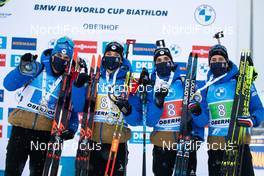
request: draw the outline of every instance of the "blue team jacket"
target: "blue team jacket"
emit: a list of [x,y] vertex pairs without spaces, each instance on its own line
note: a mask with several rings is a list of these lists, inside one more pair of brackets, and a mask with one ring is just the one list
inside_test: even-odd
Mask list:
[[[14,91],[22,87],[31,80],[34,80],[29,84],[42,84],[42,77],[40,76],[42,73],[44,68],[44,66],[47,73],[47,79],[51,77],[51,76],[55,77],[52,74],[52,69],[50,64],[51,56],[52,49],[47,49],[42,53],[41,58],[41,63],[37,62],[38,68],[36,75],[28,75],[22,74],[19,70],[19,68],[17,67],[9,73],[7,75],[4,79],[4,83],[3,84],[5,88],[9,91]],[[75,111],[75,107],[79,107],[79,102],[75,102],[73,105],[72,113],[70,118],[69,125],[69,129],[70,129],[74,132],[76,132],[79,124],[77,111]],[[60,86],[57,86],[55,93],[59,93]],[[54,108],[54,104],[52,105],[47,105],[49,106],[53,106]],[[31,97],[34,98],[41,98],[39,97]],[[74,93],[72,95],[74,98]],[[75,87],[72,88],[75,89]],[[72,91],[75,92],[77,91]]]
[[[198,116],[193,116],[194,122],[200,126],[204,126],[209,124],[209,136],[226,136],[228,131],[228,125],[229,127],[228,119],[230,119],[233,101],[236,83],[236,77],[238,73],[238,69],[236,65],[231,62],[231,69],[225,77],[219,80],[210,86],[202,92],[202,96],[203,100],[201,105],[202,109],[202,114]],[[256,122],[254,127],[258,126],[262,122],[264,117],[263,115],[264,111],[263,106],[255,88],[254,83],[251,88],[251,92],[249,109],[250,115],[255,117]],[[212,75],[212,74],[209,70],[208,75],[208,81]],[[215,117],[218,111],[220,120]],[[228,111],[221,111],[225,109]]]

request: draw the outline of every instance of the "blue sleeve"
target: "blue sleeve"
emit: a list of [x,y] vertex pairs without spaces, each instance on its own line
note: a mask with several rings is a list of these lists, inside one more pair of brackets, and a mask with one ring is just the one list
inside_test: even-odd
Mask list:
[[79,123],[78,114],[79,113],[84,111],[84,107],[86,92],[87,87],[85,86],[78,88],[73,85],[72,90],[72,98],[73,108],[69,124],[69,129],[70,129],[75,132],[78,130]]
[[204,127],[208,124],[209,120],[209,114],[208,105],[206,101],[206,99],[207,89],[201,91],[202,99],[202,100],[200,104],[202,111],[202,113],[201,114],[197,116],[192,114],[192,117],[194,124],[198,126],[199,127]]
[[251,92],[250,103],[249,107],[250,115],[255,117],[256,123],[255,122],[254,127],[256,127],[260,125],[264,118],[264,112],[263,105],[259,97],[256,89],[254,83],[251,88]]
[[77,132],[79,124],[78,114],[75,110],[73,107],[71,115],[69,122],[69,129],[75,133]]
[[132,106],[132,111],[130,115],[126,116],[125,117],[126,122],[130,125],[133,126],[137,126],[142,125],[142,105],[140,99],[137,95],[130,95],[128,100],[130,105]]
[[159,121],[163,111],[163,108],[160,108],[156,106],[154,94],[153,90],[149,92],[148,93],[147,110],[147,126],[152,127],[154,127]]
[[84,107],[86,95],[87,86],[85,86],[78,88],[73,85],[72,92],[72,100],[74,107],[75,111],[78,112],[82,112],[84,111]]
[[43,66],[39,63],[37,63],[40,69],[38,70],[36,75],[28,76],[30,75],[25,75],[20,72],[18,67],[17,67],[6,75],[3,82],[4,88],[8,90],[9,91],[14,91],[19,88],[20,88],[26,84],[29,81],[38,75],[42,70]]

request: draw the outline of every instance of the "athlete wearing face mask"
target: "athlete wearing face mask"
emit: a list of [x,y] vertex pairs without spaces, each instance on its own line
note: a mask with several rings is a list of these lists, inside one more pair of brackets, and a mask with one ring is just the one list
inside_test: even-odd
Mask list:
[[111,42],[106,46],[104,55],[102,59],[102,65],[108,72],[112,72],[116,70],[121,66],[123,59],[123,46],[116,42]]
[[[208,160],[209,176],[218,176],[223,175],[221,172],[221,165],[226,148],[226,144],[225,137],[227,136],[228,132],[232,109],[233,105],[237,79],[237,76],[239,72],[237,67],[228,57],[227,51],[225,47],[219,44],[218,44],[209,49],[209,62],[210,70],[207,75],[207,79],[206,84],[209,86],[201,92],[203,102],[198,105],[193,104],[190,110],[193,114],[193,122],[199,124],[199,126],[203,126],[208,125],[208,130],[207,145],[209,149],[208,152]],[[253,176],[254,172],[252,162],[252,158],[249,147],[250,137],[249,128],[258,126],[263,120],[263,114],[264,110],[256,89],[254,83],[250,90],[249,116],[237,117],[237,125],[247,127],[247,133],[243,139],[244,146],[242,167],[242,176]]]
[[225,47],[223,45],[217,44],[210,49],[209,54],[209,63],[210,69],[214,77],[218,77],[226,73],[230,70],[232,65],[229,60],[227,51]]
[[[180,123],[182,111],[182,103],[184,92],[184,78],[183,76],[185,73],[180,66],[176,63],[174,63],[169,49],[164,47],[160,48],[157,48],[154,53],[154,61],[155,67],[153,72],[151,76],[151,80],[154,86],[154,103],[160,108],[162,112],[161,114],[157,113],[153,116],[158,116],[160,121],[155,125],[150,137],[151,143],[154,144],[153,153],[153,165],[152,169],[155,176],[172,176],[176,157],[176,149],[172,145],[178,141],[179,134],[180,128]],[[195,176],[196,166],[196,151],[190,151],[190,159],[188,164],[188,168],[187,175],[191,173]],[[195,123],[193,123],[193,137],[199,140],[203,140],[203,127],[197,127]]]
[[68,38],[63,39],[63,37],[60,41],[59,39],[51,52],[51,60],[50,64],[52,69],[51,69],[54,75],[55,76],[59,76],[63,74],[67,66],[71,60],[71,58],[73,54],[73,45],[74,45],[72,41],[67,39]]
[[[99,146],[96,149],[91,151],[89,166],[89,171],[88,175],[94,175],[99,176],[104,175],[108,159],[109,151],[110,151],[113,137],[116,127],[116,123],[121,124],[121,119],[131,114],[132,110],[131,106],[126,98],[122,98],[122,95],[127,96],[126,91],[124,91],[124,87],[126,76],[128,71],[132,72],[131,64],[127,59],[123,57],[123,46],[116,42],[111,42],[106,45],[103,56],[101,61],[100,72],[100,79],[99,79],[95,105],[94,125],[92,133],[92,146]],[[131,136],[131,132],[125,120],[119,143],[118,150],[115,167],[112,175],[121,176],[125,175],[127,162],[128,158],[128,151],[127,142]],[[86,87],[79,89],[78,101],[84,102]],[[112,100],[114,96],[118,97],[116,101]],[[78,109],[84,109],[81,105]]]
[[[28,157],[30,158],[30,175],[42,175],[47,150],[40,150],[30,147],[33,143],[37,144],[38,143],[48,145],[54,116],[62,82],[62,75],[69,65],[72,58],[74,45],[73,41],[67,37],[61,37],[56,42],[54,48],[49,48],[42,52],[39,62],[37,59],[38,56],[30,53],[27,53],[22,56],[18,67],[9,72],[4,79],[3,86],[9,91],[16,91],[16,98],[17,102],[16,107],[10,114],[8,118],[9,123],[12,124],[11,136],[7,147],[5,175],[21,175]],[[64,140],[72,139],[78,128],[78,115],[75,108],[80,106],[79,102],[77,101],[72,103],[73,107],[69,119],[68,125],[62,133],[61,136]],[[72,94],[73,98],[76,95]]]

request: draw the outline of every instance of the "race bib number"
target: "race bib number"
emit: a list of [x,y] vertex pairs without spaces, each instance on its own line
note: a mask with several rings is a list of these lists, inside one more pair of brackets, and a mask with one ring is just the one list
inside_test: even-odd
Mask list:
[[209,104],[210,114],[210,122],[209,126],[220,127],[224,127],[229,126],[229,125],[231,114],[232,109],[233,101],[223,101],[221,102],[220,102]]
[[162,114],[158,124],[155,126],[155,130],[160,131],[178,131],[179,129],[181,117],[182,111],[182,100],[178,100],[174,101],[166,101],[164,104],[164,110]]

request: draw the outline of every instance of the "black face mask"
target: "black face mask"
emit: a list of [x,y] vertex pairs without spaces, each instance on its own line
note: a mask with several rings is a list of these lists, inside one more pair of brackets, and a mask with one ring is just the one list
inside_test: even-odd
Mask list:
[[52,64],[54,69],[58,72],[60,73],[57,75],[61,75],[65,70],[67,66],[68,62],[64,60],[63,60],[59,57],[53,56],[53,59]]
[[212,74],[213,72],[214,77],[218,77],[226,73],[227,73],[228,70],[226,66],[226,63],[223,63],[217,62],[215,63],[211,63],[210,67]]
[[173,67],[172,66],[171,62],[164,62],[156,64],[156,70],[158,75],[162,77],[165,77],[170,75],[170,71],[171,72]]
[[108,69],[112,71],[117,69],[120,65],[119,61],[120,61],[121,58],[120,57],[104,56],[103,61],[102,59],[102,64],[105,69]]

